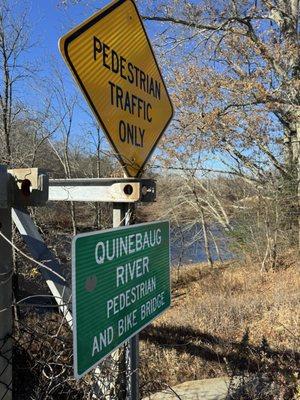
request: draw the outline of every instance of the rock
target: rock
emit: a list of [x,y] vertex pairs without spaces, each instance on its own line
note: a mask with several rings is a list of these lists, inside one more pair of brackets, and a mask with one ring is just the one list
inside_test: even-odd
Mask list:
[[228,377],[208,379],[193,381],[186,382],[176,386],[171,389],[167,389],[159,393],[157,393],[146,398],[143,400],[178,400],[179,398],[182,400],[225,400],[228,390]]

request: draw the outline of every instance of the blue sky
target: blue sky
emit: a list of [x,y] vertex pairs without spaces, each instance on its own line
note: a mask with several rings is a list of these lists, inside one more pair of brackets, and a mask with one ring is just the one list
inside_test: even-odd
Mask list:
[[[51,54],[58,55],[58,49],[57,44],[60,37],[66,33],[72,28],[83,21],[94,13],[111,2],[107,0],[97,0],[83,1],[75,5],[70,4],[68,7],[58,6],[59,0],[27,0],[29,11],[29,18],[32,30],[32,37],[38,41],[37,46],[34,53],[38,56]],[[154,24],[146,24],[146,28],[152,38],[155,34]]]
[[[31,56],[39,60],[41,67],[44,71],[48,70],[47,64],[50,56],[58,59],[63,69],[69,73],[69,71],[63,62],[58,49],[58,39],[65,34],[71,29],[82,22],[89,17],[99,9],[110,3],[110,0],[97,0],[83,1],[75,5],[70,4],[68,7],[58,6],[59,0],[27,0],[29,12],[29,20],[31,28],[31,32],[32,42],[37,43],[31,51]],[[145,25],[150,38],[154,38],[159,28],[158,24],[146,22]]]
[[[80,90],[74,82],[70,72],[63,60],[58,49],[58,44],[59,38],[65,34],[71,29],[82,22],[89,17],[99,9],[110,3],[110,0],[85,0],[76,5],[69,4],[67,8],[59,5],[59,0],[27,0],[16,3],[12,0],[8,0],[17,14],[19,10],[28,9],[28,20],[30,28],[30,42],[35,45],[25,54],[24,58],[32,64],[38,66],[40,78],[47,77],[51,79],[52,63],[56,64],[65,77],[65,82],[67,90],[71,93],[77,92],[82,107],[88,108]],[[30,106],[38,109],[40,100],[33,86],[26,85],[26,89],[21,85],[17,89],[18,97]],[[73,140],[76,139],[76,131],[86,122],[90,122],[90,120],[85,112],[78,108],[75,115]],[[151,38],[154,38],[159,26],[153,23],[146,23],[146,28]]]

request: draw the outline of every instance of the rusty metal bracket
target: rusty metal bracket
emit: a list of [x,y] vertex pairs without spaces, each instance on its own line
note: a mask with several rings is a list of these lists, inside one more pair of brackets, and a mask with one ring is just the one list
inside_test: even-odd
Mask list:
[[10,169],[6,172],[8,172],[12,178],[12,183],[10,192],[11,198],[11,204],[18,207],[35,206],[42,206],[46,204],[48,200],[49,188],[49,178],[46,172],[38,168],[23,168],[21,169]]

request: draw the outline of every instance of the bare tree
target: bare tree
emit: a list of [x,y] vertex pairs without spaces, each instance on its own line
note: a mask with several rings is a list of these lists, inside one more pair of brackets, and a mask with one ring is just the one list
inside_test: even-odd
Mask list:
[[[223,166],[219,169],[241,177],[257,186],[263,186],[274,176],[281,177],[284,187],[289,187],[299,210],[300,192],[300,102],[299,93],[300,83],[299,26],[299,0],[248,0],[241,2],[234,0],[219,2],[211,0],[202,0],[196,3],[188,0],[171,0],[164,2],[151,2],[144,12],[144,19],[166,24],[159,41],[159,49],[167,61],[171,59],[173,67],[170,73],[169,84],[173,91],[173,100],[177,109],[177,114],[170,140],[165,143],[169,155],[177,153],[177,159],[182,157],[188,146],[184,144],[187,140],[190,146],[186,157],[195,162],[198,152],[210,152],[211,156],[216,158],[215,166],[222,162]],[[208,168],[203,162],[199,169]]]
[[14,128],[18,117],[25,107],[17,96],[16,91],[18,85],[26,83],[33,75],[36,71],[36,66],[26,61],[25,53],[33,46],[30,42],[30,33],[27,11],[24,7],[22,13],[12,9],[11,4],[6,0],[2,0],[0,6],[0,71],[2,78],[0,81],[0,135],[5,146],[2,155],[2,162],[10,164],[13,159],[13,140]]
[[[64,177],[69,179],[73,177],[73,173],[71,157],[70,158],[71,136],[73,127],[74,115],[77,102],[77,95],[68,93],[66,87],[65,80],[57,69],[54,69],[54,74],[56,78],[56,85],[53,85],[53,115],[56,114],[57,122],[59,125],[58,133],[61,137],[61,142],[48,140],[64,171]],[[75,202],[69,202],[73,235],[77,233],[76,211]]]

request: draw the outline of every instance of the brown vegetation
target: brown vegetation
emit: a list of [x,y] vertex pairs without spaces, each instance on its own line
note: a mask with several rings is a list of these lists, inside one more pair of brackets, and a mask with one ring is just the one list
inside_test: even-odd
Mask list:
[[[141,365],[142,381],[142,389],[145,394],[162,388],[164,384],[173,385],[190,380],[227,375],[233,363],[237,368],[241,360],[240,349],[241,342],[246,332],[249,337],[249,347],[252,353],[259,349],[262,342],[267,343],[273,356],[288,361],[288,365],[292,366],[290,358],[293,359],[295,370],[300,367],[299,341],[300,313],[300,280],[299,261],[291,255],[286,256],[286,267],[261,275],[255,265],[230,262],[224,267],[212,270],[204,265],[183,268],[180,272],[179,278],[173,273],[173,304],[169,311],[141,334],[142,361]],[[250,357],[240,368],[254,373],[260,367],[255,357],[251,362]]]
[[[300,361],[299,343],[300,309],[300,278],[299,261],[291,254],[287,254],[284,267],[261,274],[259,266],[233,261],[212,269],[203,264],[183,267],[179,271],[173,270],[173,306],[154,323],[140,333],[141,363],[141,397],[155,392],[168,385],[172,386],[185,381],[228,375],[238,377],[248,390],[253,392],[253,382],[272,382],[269,386],[264,384],[264,394],[268,389],[269,397],[259,397],[255,394],[247,397],[233,397],[233,399],[269,400],[294,399],[288,393],[294,393],[299,377]],[[46,308],[42,304],[38,315],[29,311],[34,305],[21,308],[22,318],[16,321],[14,362],[15,398],[23,400],[26,386],[26,396],[34,399],[43,398],[47,399],[92,398],[91,383],[101,378],[92,373],[78,383],[75,382],[72,371],[72,349],[71,332],[58,313],[49,312],[50,302]],[[107,365],[102,364],[101,380],[103,385],[107,385],[106,377],[116,373],[109,361]],[[236,379],[233,386],[234,393],[240,393],[241,387],[236,388]],[[285,390],[285,397],[278,397],[281,390]],[[27,309],[28,313],[22,314]]]

